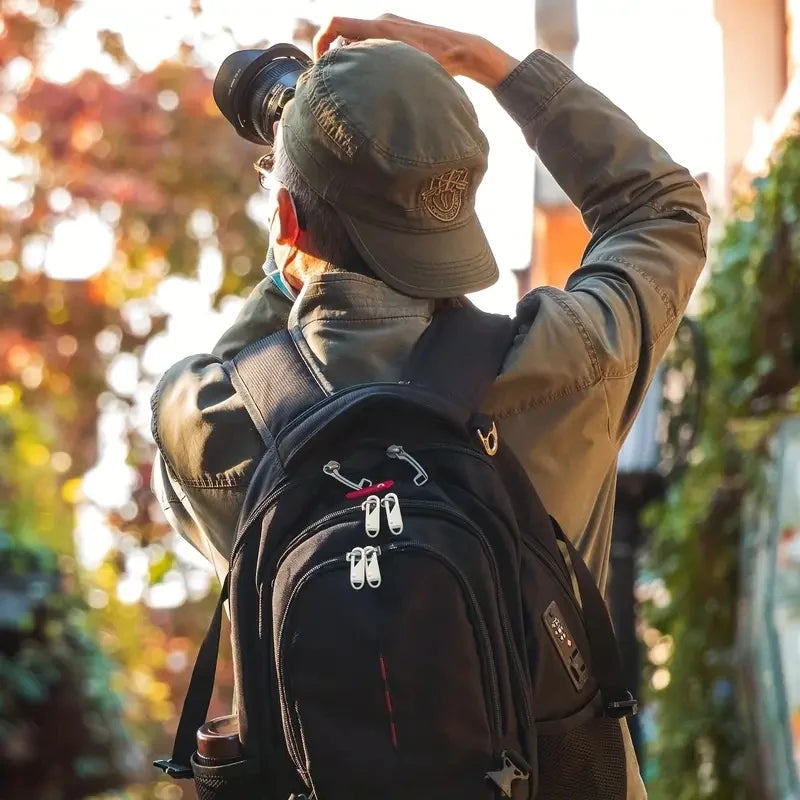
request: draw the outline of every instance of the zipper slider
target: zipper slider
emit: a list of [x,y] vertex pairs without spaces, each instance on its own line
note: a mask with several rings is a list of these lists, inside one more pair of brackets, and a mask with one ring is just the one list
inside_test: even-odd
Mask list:
[[359,490],[372,484],[371,480],[364,478],[357,484],[344,477],[340,472],[341,464],[335,460],[331,460],[323,466],[323,472],[327,475],[333,478],[349,488],[355,490]]
[[388,493],[381,503],[385,508],[387,520],[391,533],[396,536],[402,534],[404,526],[399,500],[396,493]]
[[386,453],[389,458],[398,459],[407,462],[416,469],[417,473],[413,480],[414,484],[418,486],[424,485],[428,480],[428,474],[418,461],[406,452],[403,446],[394,444],[388,447]]
[[366,568],[365,549],[360,547],[356,547],[347,553],[346,558],[350,565],[350,582],[353,589],[358,590],[362,589],[364,585],[366,576]]
[[378,588],[381,584],[381,576],[378,558],[380,554],[380,547],[369,546],[364,548],[363,547],[366,564],[365,572],[368,585],[372,588]]
[[365,528],[367,536],[374,539],[378,534],[380,530],[380,513],[381,501],[379,497],[375,495],[371,495],[361,504],[361,508],[365,513]]

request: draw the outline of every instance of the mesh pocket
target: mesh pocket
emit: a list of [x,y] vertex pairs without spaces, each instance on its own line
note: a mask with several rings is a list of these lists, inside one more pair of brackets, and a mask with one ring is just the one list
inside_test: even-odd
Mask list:
[[196,792],[199,800],[267,800],[267,794],[263,786],[261,777],[254,761],[239,761],[219,766],[207,766],[198,764],[193,756],[192,761]]
[[619,721],[615,719],[594,717],[567,732],[538,734],[539,789],[536,800],[576,800],[580,798],[595,800],[625,800],[627,787],[625,750]]

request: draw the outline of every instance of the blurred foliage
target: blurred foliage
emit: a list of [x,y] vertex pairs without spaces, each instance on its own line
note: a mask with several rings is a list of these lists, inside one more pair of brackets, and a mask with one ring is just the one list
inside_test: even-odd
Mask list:
[[648,753],[657,768],[648,785],[652,800],[741,799],[760,796],[746,733],[744,705],[738,701],[740,680],[736,638],[736,614],[739,597],[739,559],[743,530],[743,500],[760,490],[770,437],[781,418],[800,409],[800,137],[790,136],[779,146],[767,175],[756,180],[721,239],[710,279],[703,292],[702,323],[709,351],[710,383],[701,405],[702,433],[685,472],[671,486],[664,502],[649,511],[648,523],[653,527],[649,569],[663,581],[662,591],[646,607],[646,641],[665,643],[649,670],[652,700],[657,707],[658,736]]
[[[62,575],[51,550],[21,545],[0,532],[0,756],[0,772],[3,776],[3,796],[10,798],[82,797],[117,786],[124,778],[131,743],[127,739],[120,698],[107,690],[113,670],[96,640],[85,604],[73,593],[62,591]],[[70,736],[54,724],[61,721],[69,725]]]
[[[97,33],[117,67],[116,79],[87,70],[68,83],[49,83],[40,74],[41,57],[80,4],[77,0],[7,0],[0,14],[0,113],[13,123],[13,132],[0,147],[0,157],[19,201],[0,204],[0,511],[0,529],[5,531],[0,562],[0,613],[12,611],[43,569],[50,582],[35,620],[17,619],[12,639],[0,639],[0,724],[4,789],[43,762],[42,744],[73,730],[66,748],[46,747],[50,767],[39,786],[13,798],[71,800],[128,780],[127,798],[176,797],[148,766],[152,754],[167,751],[193,658],[211,611],[210,600],[199,599],[167,613],[127,600],[120,588],[143,557],[150,586],[184,574],[172,550],[169,530],[148,489],[153,448],[142,414],[153,379],[142,360],[146,343],[161,332],[169,320],[151,298],[167,276],[195,278],[201,252],[211,250],[226,262],[212,301],[243,294],[257,281],[266,241],[261,230],[246,213],[246,196],[257,187],[250,165],[258,151],[234,136],[212,102],[210,78],[199,56],[184,42],[171,60],[144,74],[126,54],[122,37],[115,30]],[[108,228],[112,242],[110,259],[81,280],[57,280],[46,263],[62,223],[88,218]],[[119,418],[132,480],[126,502],[102,504],[83,495],[83,477],[98,459],[98,424],[106,413]],[[84,546],[97,534],[98,568],[83,569],[76,555],[74,531],[80,515],[85,517]],[[122,357],[135,366],[136,390],[110,391],[107,373]],[[221,685],[231,687],[230,665],[220,664]],[[70,256],[78,265],[91,251],[77,247]],[[47,782],[57,772],[62,778],[58,786]],[[215,708],[224,714],[223,691]]]

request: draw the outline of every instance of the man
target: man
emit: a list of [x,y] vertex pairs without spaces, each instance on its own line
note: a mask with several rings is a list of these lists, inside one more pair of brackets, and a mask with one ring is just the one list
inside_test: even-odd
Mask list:
[[[261,441],[221,365],[248,344],[288,325],[327,391],[362,382],[397,379],[408,356],[439,305],[494,283],[498,271],[473,209],[475,192],[486,167],[487,145],[466,95],[445,73],[468,76],[492,90],[581,213],[593,239],[565,291],[544,287],[527,295],[518,306],[519,331],[483,407],[527,471],[545,505],[579,549],[602,590],[606,582],[618,452],[704,264],[708,217],[698,184],[622,112],[553,57],[539,50],[520,62],[479,37],[388,16],[372,21],[335,18],[314,42],[318,62],[302,82],[277,131],[270,214],[270,266],[274,271],[249,297],[239,318],[210,354],[188,358],[168,370],[153,397],[153,431],[162,456],[154,472],[154,487],[172,524],[225,571],[240,504],[262,451]],[[628,798],[645,797],[628,737]],[[347,43],[369,41],[325,54],[339,36]]]

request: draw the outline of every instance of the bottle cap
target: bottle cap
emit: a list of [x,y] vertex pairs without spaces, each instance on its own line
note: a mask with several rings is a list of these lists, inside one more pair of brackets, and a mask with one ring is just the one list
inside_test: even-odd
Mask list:
[[229,715],[210,720],[197,731],[197,751],[199,756],[212,762],[224,762],[238,760],[241,756],[241,745],[239,739],[239,730],[238,715]]

